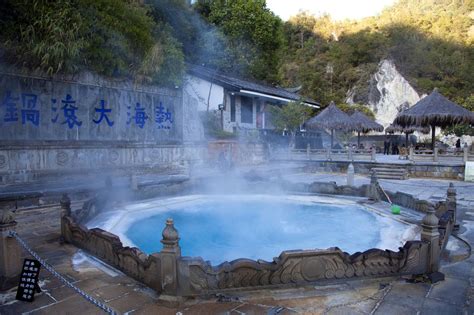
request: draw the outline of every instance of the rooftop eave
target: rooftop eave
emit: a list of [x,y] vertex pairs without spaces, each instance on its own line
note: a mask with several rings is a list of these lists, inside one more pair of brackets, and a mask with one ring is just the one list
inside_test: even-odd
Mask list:
[[[239,93],[263,97],[280,101],[287,102],[292,102],[296,101],[296,100],[277,96],[263,93],[253,91],[244,89],[240,89]],[[314,108],[319,108],[321,107],[315,104],[303,101],[303,104],[306,106]]]

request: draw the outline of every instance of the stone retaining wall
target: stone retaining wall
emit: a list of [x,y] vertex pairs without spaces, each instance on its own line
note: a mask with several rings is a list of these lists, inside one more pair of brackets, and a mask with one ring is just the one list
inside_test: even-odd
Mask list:
[[196,102],[187,95],[183,96],[181,90],[138,84],[130,80],[114,80],[84,72],[72,76],[63,75],[47,76],[41,73],[24,73],[17,69],[0,64],[0,184],[9,184],[17,182],[28,182],[55,175],[96,174],[99,170],[102,176],[118,171],[140,168],[171,167],[184,162],[188,159],[203,160],[206,144],[200,146],[182,144],[202,140],[202,131],[194,125],[201,125],[200,121],[194,119],[197,114]]
[[406,168],[410,176],[417,177],[432,177],[450,179],[459,179],[464,177],[464,164],[454,165],[446,165],[430,163],[404,164],[391,164],[375,163],[367,161],[358,161],[354,162],[346,161],[299,161],[306,172],[325,172],[346,173],[349,164],[352,163],[356,174],[370,174],[372,168],[379,167],[395,167]]
[[131,173],[139,173],[140,168],[149,170],[171,168],[187,164],[190,160],[194,163],[203,163],[207,158],[207,147],[203,145],[161,145],[153,143],[123,142],[119,141],[109,142],[53,141],[33,142],[3,142],[0,148],[0,183],[24,182],[62,175],[78,175],[95,174],[99,171],[103,178],[110,174]]

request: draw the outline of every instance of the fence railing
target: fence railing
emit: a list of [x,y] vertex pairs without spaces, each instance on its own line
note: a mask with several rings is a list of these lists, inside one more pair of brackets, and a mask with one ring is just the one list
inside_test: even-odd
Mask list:
[[423,149],[415,149],[411,147],[409,150],[408,159],[415,162],[417,161],[442,162],[455,162],[464,163],[468,161],[474,161],[474,153],[470,152],[468,148],[464,148],[461,150],[447,151],[443,151],[438,148],[433,149],[435,150]]
[[305,149],[293,149],[284,151],[276,152],[272,155],[275,157],[293,160],[322,160],[331,161],[335,160],[340,161],[353,161],[357,160],[376,161],[376,153],[375,148],[367,149],[351,149],[353,148],[345,149],[311,149],[309,146]]

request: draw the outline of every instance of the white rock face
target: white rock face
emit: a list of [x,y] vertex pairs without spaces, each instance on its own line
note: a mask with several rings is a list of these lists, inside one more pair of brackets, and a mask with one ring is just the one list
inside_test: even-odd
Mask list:
[[465,143],[469,148],[473,143],[474,137],[466,135],[459,137],[455,136],[457,135],[451,134],[449,135],[442,136],[440,140],[444,143],[450,146],[451,147],[455,147],[456,142],[458,138],[461,140],[461,147],[464,147]]
[[[415,104],[421,98],[409,83],[397,70],[393,62],[388,60],[384,60],[380,62],[377,72],[373,75],[367,103],[376,115],[376,121],[386,127],[391,124],[399,112]],[[354,104],[355,93],[353,90],[348,93],[347,104]]]

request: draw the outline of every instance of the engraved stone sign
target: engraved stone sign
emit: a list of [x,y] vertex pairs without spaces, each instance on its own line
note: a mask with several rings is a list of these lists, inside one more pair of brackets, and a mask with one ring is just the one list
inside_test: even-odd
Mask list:
[[20,282],[17,290],[16,299],[24,301],[31,302],[34,300],[34,295],[36,290],[40,291],[38,284],[38,278],[40,270],[40,265],[39,261],[31,259],[25,259],[24,262],[20,278]]

